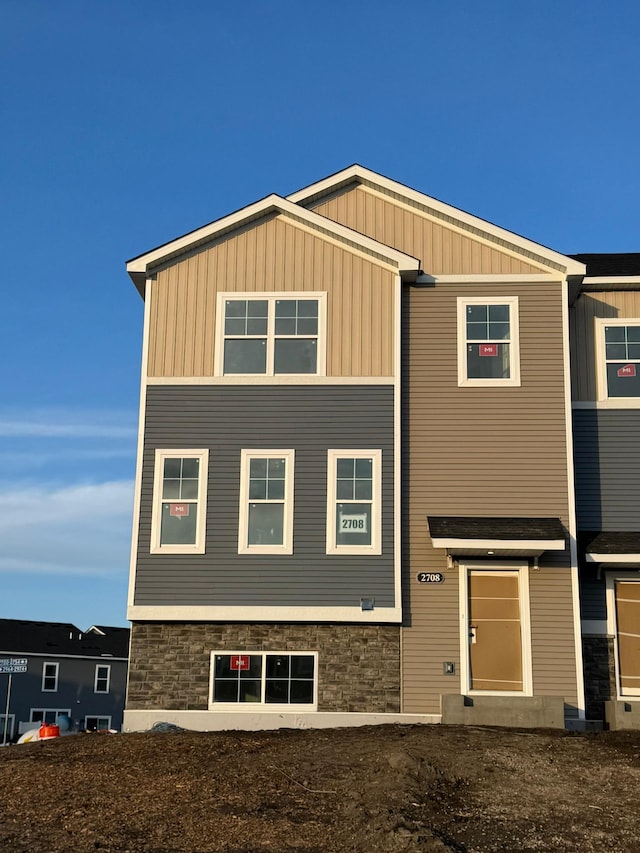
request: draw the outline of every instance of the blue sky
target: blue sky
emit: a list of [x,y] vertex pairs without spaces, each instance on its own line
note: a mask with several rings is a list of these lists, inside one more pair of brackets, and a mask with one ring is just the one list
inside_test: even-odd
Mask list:
[[562,252],[640,251],[638,222],[640,114],[638,110],[640,6],[635,2],[558,0],[524,4],[509,2],[376,2],[212,2],[7,0],[0,11],[0,198],[3,308],[0,318],[4,355],[0,370],[0,617],[71,621],[86,629],[91,624],[125,624],[138,403],[142,302],[125,272],[125,260],[273,192],[285,195],[355,162]]

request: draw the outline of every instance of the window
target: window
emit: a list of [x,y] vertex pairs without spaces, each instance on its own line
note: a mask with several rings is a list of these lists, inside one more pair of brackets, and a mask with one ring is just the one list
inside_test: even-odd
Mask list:
[[110,677],[110,665],[96,665],[95,675],[94,690],[95,693],[109,693]]
[[226,375],[324,375],[324,338],[325,294],[301,295],[255,295],[261,298],[241,299],[222,294],[218,304],[218,311],[222,318],[220,323],[222,344],[216,373]]
[[640,320],[625,319],[621,320],[609,320],[597,319],[598,345],[602,354],[599,367],[599,398],[603,400],[609,399],[640,398]]
[[520,385],[518,319],[518,298],[490,299],[477,297],[471,298],[458,298],[458,385],[468,385]]
[[258,704],[274,707],[283,706],[300,706],[306,710],[314,709],[317,703],[315,682],[317,653],[311,652],[282,653],[270,652],[225,652],[211,653],[211,698],[210,707],[224,710],[230,705],[245,706],[250,710]]
[[152,519],[151,553],[205,553],[205,527],[208,450],[156,450],[154,485],[154,507]]
[[71,714],[70,709],[31,709],[30,716],[30,722],[43,724],[41,723],[55,724],[59,722],[60,717],[68,717],[70,720]]
[[11,741],[14,735],[15,721],[15,714],[4,715],[6,714],[0,714],[0,743],[7,743]]
[[58,684],[59,664],[52,662],[43,662],[42,685],[42,692],[56,692],[58,688]]
[[243,450],[241,460],[240,506],[239,521],[239,553],[274,553],[293,554],[293,488],[294,450]]
[[92,716],[85,716],[84,727],[85,731],[90,732],[108,731],[111,727],[111,717],[109,716],[104,717]]
[[327,553],[362,554],[381,554],[381,450],[328,450]]

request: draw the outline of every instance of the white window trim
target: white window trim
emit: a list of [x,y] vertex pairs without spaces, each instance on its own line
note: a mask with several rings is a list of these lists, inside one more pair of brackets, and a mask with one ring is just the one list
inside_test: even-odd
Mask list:
[[83,727],[86,732],[87,726],[87,720],[91,718],[99,719],[108,721],[107,729],[99,729],[99,731],[103,731],[112,728],[112,718],[110,715],[92,714],[87,714],[84,718],[84,723]]
[[[255,384],[277,384],[281,381],[288,382],[293,378],[326,377],[326,341],[327,293],[310,291],[242,292],[222,292],[217,294],[215,347],[214,356],[214,376],[223,377],[229,380],[245,378],[249,376]],[[273,374],[273,358],[275,335],[275,303],[278,299],[301,300],[317,300],[318,306],[317,359],[316,372],[312,374]],[[224,374],[225,300],[265,300],[269,301],[267,340],[267,372],[263,374]]]
[[[43,661],[42,674],[42,686],[41,688],[42,692],[54,693],[58,691],[59,673],[59,663],[52,661]],[[55,686],[52,688],[45,688],[45,678],[50,676],[46,676],[46,670],[49,665],[55,667]]]
[[[460,652],[460,681],[462,694],[472,696],[500,696],[504,697],[533,696],[531,629],[529,583],[529,568],[527,564],[500,561],[493,564],[469,561],[459,563]],[[470,689],[469,642],[469,622],[468,577],[471,571],[502,575],[518,573],[522,643],[523,691],[483,691]]]
[[[205,449],[182,449],[156,449],[155,454],[154,480],[153,487],[153,505],[151,527],[151,539],[150,552],[154,554],[205,554],[205,544],[209,451]],[[184,457],[200,459],[199,473],[198,496],[197,500],[198,514],[196,529],[196,541],[194,545],[182,544],[160,544],[162,508],[163,465],[165,459]]]
[[[318,687],[318,651],[292,649],[286,650],[250,650],[246,649],[234,650],[218,650],[210,652],[210,670],[208,708],[218,712],[255,712],[256,710],[281,713],[285,711],[296,712],[317,711]],[[313,702],[306,704],[289,704],[265,703],[266,677],[265,655],[279,655],[296,656],[300,655],[313,656],[314,660]],[[263,660],[261,682],[261,702],[213,702],[215,663],[215,655],[243,655],[262,656]]]
[[35,707],[30,709],[29,716],[29,722],[35,725],[39,722],[32,719],[35,713],[42,713],[43,716],[50,711],[56,714],[56,721],[61,716],[65,715],[71,718],[71,709],[49,708]]
[[[594,318],[595,327],[594,331],[596,364],[596,385],[598,402],[606,402],[610,408],[640,408],[640,397],[608,397],[605,338],[605,326],[640,326],[640,318]],[[640,362],[637,367],[640,371]]]
[[638,571],[606,571],[606,594],[607,616],[607,635],[614,637],[614,650],[616,693],[616,701],[633,702],[640,702],[640,695],[622,693],[620,674],[618,645],[617,619],[615,593],[615,581],[632,582],[640,582]]
[[[382,551],[382,451],[378,449],[328,449],[327,476],[327,508],[326,531],[326,553],[337,555],[380,555]],[[353,459],[364,458],[371,458],[373,478],[372,489],[372,536],[370,545],[338,545],[336,541],[336,523],[335,519],[337,499],[336,495],[337,461],[345,458]]]
[[[278,554],[293,555],[294,475],[295,451],[291,449],[242,449],[241,454],[241,463],[239,509],[238,554]],[[255,459],[268,459],[271,458],[284,458],[286,462],[285,488],[283,520],[283,545],[248,545],[249,487],[249,480],[250,460]]]
[[[107,664],[96,664],[95,672],[94,685],[94,693],[99,694],[108,694],[110,689],[111,670],[111,666]],[[100,669],[106,669],[107,673],[106,676],[106,680],[107,686],[105,690],[98,690],[99,672]],[[104,678],[100,680],[104,680]]]
[[[521,385],[520,366],[519,315],[519,297],[499,297],[479,296],[477,297],[457,297],[457,347],[458,369],[458,387],[512,387]],[[509,305],[510,339],[510,377],[506,379],[476,379],[467,377],[467,346],[466,323],[466,309],[468,305]]]

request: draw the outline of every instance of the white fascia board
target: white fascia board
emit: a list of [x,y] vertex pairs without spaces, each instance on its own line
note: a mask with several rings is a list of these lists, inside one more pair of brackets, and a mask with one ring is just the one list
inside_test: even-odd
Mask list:
[[435,211],[458,221],[463,224],[482,231],[488,235],[505,241],[564,267],[567,275],[585,276],[586,265],[489,222],[378,174],[355,163],[346,169],[294,193],[286,197],[291,201],[301,205],[308,198],[348,183],[349,179],[365,181],[419,204],[430,207]]
[[443,538],[432,538],[432,544],[434,548],[443,548],[452,550],[458,548],[500,551],[501,550],[552,550],[563,551],[566,547],[565,540],[533,540],[479,539],[475,540],[471,539]]
[[640,564],[640,554],[603,554],[602,553],[586,553],[586,563],[602,563],[625,564]]
[[401,607],[377,607],[367,612],[356,606],[332,607],[253,606],[163,605],[157,606],[133,605],[128,608],[127,618],[131,621],[236,621],[269,622],[285,621],[298,622],[325,622],[329,621],[363,623],[400,623],[402,619]]
[[603,285],[609,288],[617,286],[626,287],[635,285],[640,288],[640,276],[623,276],[614,275],[610,276],[586,276],[583,280],[583,287]]
[[247,222],[273,212],[281,213],[306,224],[313,229],[327,233],[339,241],[357,245],[361,250],[381,257],[400,271],[416,272],[420,270],[420,261],[395,249],[320,215],[294,204],[290,201],[272,193],[265,198],[225,217],[180,237],[127,262],[127,271],[132,277],[136,274],[147,274],[152,267],[162,264],[165,260],[185,252],[189,249],[241,226]]

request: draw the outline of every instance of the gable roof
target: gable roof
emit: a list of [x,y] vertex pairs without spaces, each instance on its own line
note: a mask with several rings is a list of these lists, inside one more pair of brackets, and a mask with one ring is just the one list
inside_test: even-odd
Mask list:
[[194,249],[273,213],[281,214],[293,221],[309,227],[320,234],[324,234],[347,246],[352,247],[396,268],[398,272],[415,278],[421,269],[419,260],[311,211],[275,194],[271,194],[263,199],[151,250],[128,261],[126,267],[128,273],[143,296],[146,278],[152,270]]
[[591,277],[599,277],[640,276],[640,253],[580,253],[569,256],[586,265],[587,269],[586,276]]
[[85,633],[71,623],[49,622],[7,619],[0,619],[0,655],[24,654],[37,654],[55,656],[108,657],[127,658],[129,651],[129,637],[130,633],[129,628],[100,626],[101,635],[91,631]]
[[289,195],[288,200],[303,206],[311,206],[323,199],[349,187],[360,185],[371,188],[403,202],[444,223],[452,224],[476,236],[492,242],[498,247],[510,248],[530,258],[534,256],[536,260],[568,275],[584,276],[586,266],[574,256],[564,255],[507,230],[383,176],[358,164],[353,164],[345,169]]

